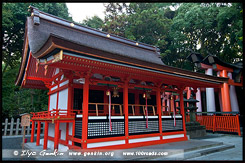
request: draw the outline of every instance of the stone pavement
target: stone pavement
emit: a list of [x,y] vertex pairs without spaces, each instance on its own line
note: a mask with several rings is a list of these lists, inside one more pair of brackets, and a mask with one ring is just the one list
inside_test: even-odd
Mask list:
[[[89,150],[80,152],[74,151],[60,152],[62,151],[55,152],[49,149],[45,151],[42,150],[42,146],[35,146],[35,143],[27,143],[25,147],[26,151],[25,156],[19,157],[22,151],[20,150],[17,155],[12,152],[14,151],[3,152],[3,160],[17,160],[21,158],[21,160],[31,160],[29,159],[38,160],[98,160],[96,161],[103,160],[149,160],[190,160],[234,160],[241,161],[243,158],[243,153],[242,147],[243,145],[243,138],[236,135],[221,134],[217,134],[207,133],[207,136],[200,139],[191,139],[187,141],[177,142],[170,143],[150,146],[141,147],[129,149],[118,150],[104,151],[89,151]],[[27,153],[31,156],[29,158]],[[45,153],[50,155],[44,155]]]
[[227,144],[231,144],[235,145],[235,148],[230,149],[223,151],[198,157],[192,158],[188,160],[235,160],[239,161],[243,160],[244,151],[243,150],[243,137],[237,136],[238,135],[218,134],[213,134],[218,136],[216,137],[211,137],[212,134],[207,134],[210,136],[208,137],[200,140],[205,140],[219,142],[223,142]]

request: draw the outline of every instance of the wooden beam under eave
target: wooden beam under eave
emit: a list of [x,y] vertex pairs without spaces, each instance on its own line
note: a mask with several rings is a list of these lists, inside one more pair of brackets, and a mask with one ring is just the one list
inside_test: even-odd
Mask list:
[[46,81],[53,81],[51,79],[38,77],[29,76],[28,75],[27,80],[33,80]]
[[228,83],[229,85],[238,86],[242,87],[243,86],[243,82],[239,83],[235,83],[234,80],[230,79],[229,78]]
[[220,71],[225,70],[229,72],[233,72],[233,69],[222,66],[218,64],[213,64],[213,66],[212,66],[215,71]]
[[212,65],[208,65],[203,63],[200,63],[198,67],[201,69],[207,69],[211,68],[212,69],[213,68]]

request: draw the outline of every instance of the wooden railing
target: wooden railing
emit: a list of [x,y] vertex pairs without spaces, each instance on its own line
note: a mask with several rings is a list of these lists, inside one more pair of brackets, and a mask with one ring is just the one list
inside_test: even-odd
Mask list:
[[[56,117],[69,117],[75,117],[76,114],[82,114],[82,110],[72,110],[68,112],[67,111],[66,109],[54,109],[49,111],[35,112],[36,113],[31,112],[32,116],[33,119],[40,118],[48,119]],[[110,105],[107,103],[89,103],[89,108],[92,106],[95,106],[95,109],[89,109],[89,116],[90,115],[97,115],[95,116],[107,115],[108,113],[104,111],[104,106],[108,107]],[[134,104],[128,104],[129,108],[132,109],[132,113],[128,113],[133,116],[138,115],[146,115],[146,105]],[[112,114],[113,115],[119,115],[123,116],[123,104],[111,104]],[[156,115],[156,106],[152,105],[147,105],[148,111],[148,115]],[[137,113],[136,115],[136,108],[143,109],[143,113]],[[115,113],[115,108],[118,107],[119,109],[119,114]],[[99,106],[103,106],[103,109],[101,110],[100,111]]]
[[[132,107],[132,113],[134,117],[136,115],[135,112],[136,107],[142,108],[143,110],[143,114],[145,117],[146,113],[146,105],[132,104],[128,104],[129,107]],[[155,106],[153,105],[147,105],[148,111],[149,113],[149,108],[153,108],[152,109],[154,117],[156,114]]]
[[[95,110],[89,109],[89,116],[90,115],[97,115],[95,116],[107,115],[108,113],[109,112],[105,112],[103,108],[103,110],[99,110],[99,106],[103,106],[104,109],[104,106],[109,107],[109,104],[107,103],[89,103],[89,108],[92,106],[95,106]],[[111,104],[112,114],[113,115],[118,115],[123,116],[123,104]],[[146,105],[132,104],[128,104],[128,106],[131,110],[132,108],[132,115],[135,116],[136,114],[136,108],[143,109],[143,111],[142,115],[145,115],[146,113]],[[152,109],[152,113],[155,117],[156,113],[156,106],[152,105],[147,105],[148,111],[148,113],[152,114],[151,113],[150,111],[149,113],[149,109]],[[74,113],[78,114],[82,114],[82,111],[80,110],[73,110]],[[119,109],[119,114],[116,114],[115,112],[115,108],[118,107]]]
[[32,116],[32,119],[44,119],[57,118],[61,118],[63,117],[68,118],[72,118],[76,115],[75,114],[74,112],[67,112],[67,110],[65,109],[54,109],[49,111],[35,112],[31,112]]
[[[239,118],[239,116],[236,112],[234,115],[234,112],[230,112],[218,113],[221,115],[216,115],[217,111],[216,113],[203,113],[207,115],[202,115],[202,113],[198,112],[196,114],[196,121],[200,123],[202,125],[206,126],[206,130],[210,130],[214,132],[217,131],[234,132],[238,133],[239,136],[241,136],[240,125]],[[186,115],[186,122],[190,122],[190,116],[188,115]]]

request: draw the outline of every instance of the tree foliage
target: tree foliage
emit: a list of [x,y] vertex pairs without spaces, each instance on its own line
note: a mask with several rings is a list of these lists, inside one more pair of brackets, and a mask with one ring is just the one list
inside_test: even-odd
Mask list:
[[[169,36],[171,43],[169,47],[170,51],[165,57],[167,58],[176,55],[177,58],[181,58],[177,56],[183,56],[182,59],[183,59],[190,53],[189,49],[200,52],[204,56],[211,54],[218,56],[221,59],[226,62],[232,63],[238,61],[242,58],[242,43],[239,39],[242,35],[242,23],[241,4],[231,4],[233,5],[225,4],[221,5],[213,3],[211,4],[188,3],[186,4],[181,4],[176,12],[176,16],[174,18],[170,29]],[[177,60],[175,64],[179,64]]]
[[19,64],[22,51],[23,41],[25,26],[26,17],[30,15],[28,11],[28,6],[32,5],[38,8],[42,11],[58,16],[65,19],[72,20],[72,19],[73,18],[69,17],[68,9],[65,3],[3,3],[2,10],[2,41],[3,39],[2,47],[2,60],[5,64],[3,69],[2,71],[3,75],[7,69],[8,68],[12,68]]
[[42,11],[73,21],[71,17],[69,17],[68,9],[65,3],[2,3],[2,41],[2,76],[2,117],[15,117],[22,113],[27,112],[36,111],[47,110],[48,100],[47,91],[43,90],[19,89],[19,87],[15,85],[15,80],[18,73],[21,57],[22,51],[25,26],[26,17],[30,15],[28,11],[28,6],[31,5],[36,7]]

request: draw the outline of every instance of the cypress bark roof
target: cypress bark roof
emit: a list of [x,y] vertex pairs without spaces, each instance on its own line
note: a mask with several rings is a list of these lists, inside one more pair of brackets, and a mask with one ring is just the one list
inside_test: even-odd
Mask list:
[[80,45],[86,46],[95,49],[101,50],[107,52],[113,53],[113,54],[129,58],[145,61],[158,64],[164,65],[160,58],[159,49],[153,46],[137,42],[130,40],[117,36],[110,34],[109,38],[107,33],[97,30],[76,24],[52,15],[42,12],[37,9],[32,7],[33,16],[27,18],[27,22],[29,45],[31,50],[34,57],[39,58],[45,58],[45,55],[38,53],[51,35],[55,35],[66,40],[74,42]]

